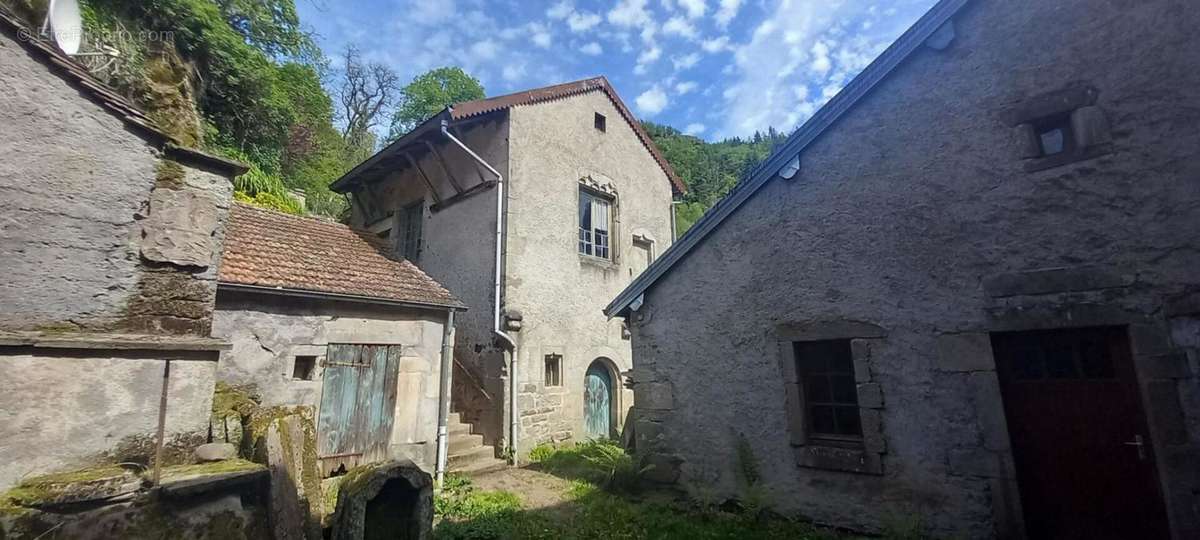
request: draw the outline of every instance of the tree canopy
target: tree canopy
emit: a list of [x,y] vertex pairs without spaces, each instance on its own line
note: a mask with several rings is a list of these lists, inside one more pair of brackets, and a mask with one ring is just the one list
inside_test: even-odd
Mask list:
[[745,176],[767,157],[775,147],[786,139],[785,135],[771,128],[765,133],[756,133],[748,139],[733,138],[711,143],[693,136],[683,134],[675,128],[650,122],[642,122],[643,127],[679,176],[683,179],[688,189],[681,202],[676,208],[676,233],[682,235],[714,204],[723,197]]
[[399,102],[392,118],[388,140],[392,141],[406,134],[427,119],[451,104],[485,98],[485,91],[479,80],[469,75],[458,67],[440,67],[427,72],[417,77],[401,90]]

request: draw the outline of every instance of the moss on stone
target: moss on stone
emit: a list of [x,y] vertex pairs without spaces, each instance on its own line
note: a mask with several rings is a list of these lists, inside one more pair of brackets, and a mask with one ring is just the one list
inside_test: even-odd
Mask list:
[[250,416],[259,406],[261,399],[255,385],[231,385],[222,381],[217,381],[213,397],[213,416],[217,418],[225,418],[233,416],[241,418]]
[[185,185],[186,171],[182,165],[177,162],[166,159],[161,159],[156,166],[156,187],[182,188]]
[[134,480],[134,476],[121,467],[113,465],[101,465],[74,471],[51,474],[25,479],[1,496],[2,503],[11,507],[32,507],[60,502],[67,500],[78,500],[87,498],[91,494],[100,493],[119,485],[126,484]]
[[163,468],[161,472],[161,480],[165,481],[192,476],[225,474],[226,473],[259,470],[266,470],[263,465],[242,459],[234,459],[215,462],[197,464],[172,466]]

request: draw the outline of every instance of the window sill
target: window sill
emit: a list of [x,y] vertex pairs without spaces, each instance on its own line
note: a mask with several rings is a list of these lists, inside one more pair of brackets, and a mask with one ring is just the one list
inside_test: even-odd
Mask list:
[[843,441],[822,441],[800,446],[793,446],[797,467],[846,472],[858,474],[877,475],[883,475],[882,459],[881,454],[867,451],[861,444],[853,445]]
[[615,270],[619,269],[619,265],[612,260],[579,253],[578,254],[581,264],[593,266],[601,268],[605,270]]
[[1049,169],[1074,163],[1088,160],[1112,153],[1113,149],[1111,144],[1104,144],[1097,146],[1092,146],[1081,150],[1049,156],[1031,159],[1024,164],[1024,170],[1027,172],[1035,172]]

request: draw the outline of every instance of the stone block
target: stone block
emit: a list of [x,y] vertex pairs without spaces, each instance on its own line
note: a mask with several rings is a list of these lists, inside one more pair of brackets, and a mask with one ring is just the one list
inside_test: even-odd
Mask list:
[[1166,316],[1171,317],[1200,314],[1200,292],[1193,292],[1169,299],[1164,305],[1163,311]]
[[140,252],[148,260],[184,266],[207,267],[213,263],[214,251],[213,233],[220,227],[218,200],[212,194],[191,189],[181,190],[158,188],[151,193],[150,214],[143,224],[144,236]]
[[776,338],[785,341],[813,341],[839,339],[872,338],[882,338],[887,336],[886,330],[875,324],[863,321],[843,320],[835,320],[833,321],[813,321],[801,323],[789,323],[777,325],[775,330]]
[[996,451],[1006,451],[1010,449],[1010,441],[998,378],[995,372],[974,372],[969,375],[969,384],[974,404],[975,413],[985,448]]
[[1139,323],[1129,325],[1129,333],[1133,350],[1138,355],[1154,355],[1171,353],[1173,348],[1169,333],[1166,328],[1157,324]]
[[855,339],[850,342],[856,383],[866,383],[872,381],[870,365],[874,344],[872,340],[862,339]]
[[863,435],[863,442],[864,450],[873,453],[885,453],[887,446],[882,427],[882,415],[880,411],[869,409],[860,409],[860,418]]
[[882,458],[880,454],[859,449],[815,445],[794,448],[796,463],[799,467],[877,475],[883,474]]
[[672,383],[667,382],[654,382],[638,384],[635,389],[636,393],[635,397],[639,408],[654,410],[670,410],[674,408]]
[[1128,286],[1133,283],[1136,275],[1098,267],[1064,267],[994,274],[983,278],[983,288],[988,295],[994,297],[1005,297],[1023,295],[1034,295],[1094,290]]
[[872,409],[879,409],[884,407],[884,401],[880,384],[876,383],[864,383],[858,385],[857,393],[859,406],[863,408]]
[[[362,540],[366,538],[402,538],[420,540],[432,538],[433,504],[433,484],[431,476],[410,461],[395,461],[382,464],[356,468],[343,480],[338,493],[337,506],[331,533],[332,540]],[[387,511],[374,511],[384,507]]]
[[1074,111],[1071,116],[1072,127],[1078,148],[1086,148],[1112,142],[1112,137],[1107,116],[1099,107],[1093,105],[1079,108]]
[[942,334],[937,337],[937,368],[943,371],[954,372],[995,371],[995,363],[991,347],[990,336],[986,333],[961,333],[959,334]]
[[1181,445],[1188,443],[1188,436],[1185,417],[1180,403],[1176,381],[1153,381],[1146,384],[1147,400],[1149,405],[1148,418],[1158,440],[1165,445]]
[[1193,377],[1187,354],[1182,352],[1175,353],[1139,357],[1139,361],[1142,366],[1142,371],[1147,378],[1172,379],[1180,379]]
[[951,474],[992,478],[1006,478],[1011,468],[1006,464],[1005,459],[1006,454],[979,448],[955,448],[948,451],[947,465]]
[[237,449],[232,443],[209,443],[201,445],[194,450],[194,454],[196,459],[201,462],[207,462],[222,461],[232,459],[237,456]]
[[679,480],[681,459],[675,456],[661,453],[649,453],[645,455],[644,466],[648,467],[643,474],[643,478],[650,482],[665,484],[672,484]]

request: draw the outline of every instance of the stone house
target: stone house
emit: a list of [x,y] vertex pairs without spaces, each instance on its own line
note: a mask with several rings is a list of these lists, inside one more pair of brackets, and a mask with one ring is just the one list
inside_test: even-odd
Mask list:
[[[353,195],[352,225],[379,234],[474,309],[458,320],[452,405],[471,431],[484,437],[484,442],[520,456],[541,442],[618,436],[633,395],[624,388],[625,372],[631,368],[629,343],[622,323],[605,318],[600,309],[672,242],[671,200],[684,187],[606,79],[600,77],[454,105],[446,108],[333,183],[333,189]],[[463,444],[451,455],[491,457],[494,448]]]
[[210,337],[225,219],[232,196],[231,178],[245,171],[245,166],[181,146],[128,101],[87,74],[85,69],[25,28],[17,19],[0,9],[0,257],[0,436],[0,490],[27,476],[113,460],[148,462],[164,440],[167,451],[186,450],[206,437],[218,354],[225,344]]
[[[605,309],[632,324],[636,450],[654,465],[648,475],[707,497],[732,498],[759,495],[777,510],[871,532],[914,521],[935,536],[982,538],[1200,538],[1200,387],[1196,379],[1200,350],[1200,166],[1194,156],[1200,141],[1199,11],[1191,1],[942,0],[804,125]],[[748,479],[735,471],[751,459],[760,472]]]
[[213,335],[229,342],[233,348],[222,353],[216,379],[234,386],[252,385],[265,406],[303,406],[315,408],[317,458],[324,475],[365,463],[407,458],[431,471],[435,467],[442,357],[453,349],[453,315],[465,306],[410,262],[394,258],[386,245],[372,234],[356,231],[340,223],[285,214],[236,202],[230,211],[222,264],[219,272]]

